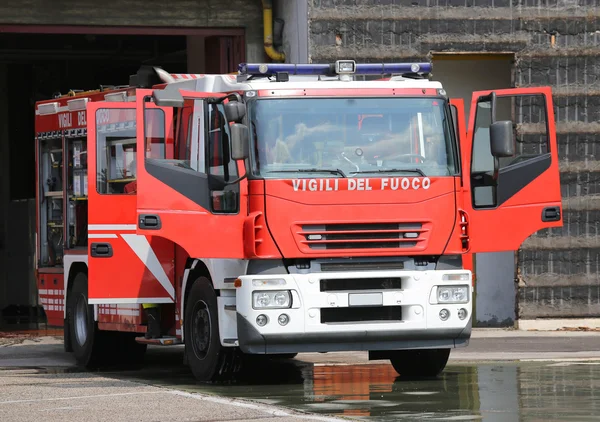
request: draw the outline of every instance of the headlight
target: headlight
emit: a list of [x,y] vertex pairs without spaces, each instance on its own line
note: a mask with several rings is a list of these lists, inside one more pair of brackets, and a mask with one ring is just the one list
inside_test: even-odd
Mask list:
[[267,308],[274,309],[291,308],[291,295],[289,291],[260,291],[258,292],[253,292],[253,309],[263,309]]
[[468,286],[446,286],[442,287],[440,286],[437,290],[437,297],[438,303],[466,303],[469,299],[469,295]]

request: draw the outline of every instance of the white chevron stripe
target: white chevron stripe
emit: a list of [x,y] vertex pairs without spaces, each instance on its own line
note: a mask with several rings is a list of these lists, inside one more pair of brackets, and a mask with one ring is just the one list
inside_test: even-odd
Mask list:
[[146,236],[133,234],[121,234],[121,236],[151,272],[157,279],[173,300],[175,296],[174,288],[169,279],[160,262],[149,243]]

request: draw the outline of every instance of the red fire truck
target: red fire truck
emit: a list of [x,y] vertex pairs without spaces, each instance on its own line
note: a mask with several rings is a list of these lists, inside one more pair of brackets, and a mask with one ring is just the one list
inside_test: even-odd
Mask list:
[[516,250],[533,232],[562,225],[561,193],[551,90],[547,86],[474,92],[467,127],[462,100],[449,98],[440,82],[430,81],[431,63],[358,64],[348,59],[329,64],[241,64],[238,74],[214,75],[170,74],[159,68],[142,68],[126,85],[67,95],[36,103],[37,205],[37,275],[40,299],[51,325],[64,326],[65,350],[73,352],[79,364],[91,367],[110,361],[140,360],[148,344],[167,345],[184,344],[184,359],[199,380],[212,380],[235,373],[247,354],[291,356],[301,352],[369,351],[370,359],[389,359],[399,374],[436,375],[445,368],[451,348],[468,345],[472,323],[472,274],[462,259],[475,253]]

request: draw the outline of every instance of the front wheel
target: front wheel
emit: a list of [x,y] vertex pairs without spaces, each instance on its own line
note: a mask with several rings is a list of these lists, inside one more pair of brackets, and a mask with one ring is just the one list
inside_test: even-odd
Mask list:
[[422,349],[418,350],[400,350],[392,352],[390,359],[391,364],[400,376],[415,377],[436,377],[442,372],[446,365],[450,354],[450,349]]
[[187,361],[195,378],[200,381],[210,382],[222,378],[226,378],[239,371],[240,367],[239,353],[237,349],[222,347],[220,341],[217,302],[216,294],[209,280],[205,277],[199,277],[192,286],[186,299],[184,325],[185,351]]

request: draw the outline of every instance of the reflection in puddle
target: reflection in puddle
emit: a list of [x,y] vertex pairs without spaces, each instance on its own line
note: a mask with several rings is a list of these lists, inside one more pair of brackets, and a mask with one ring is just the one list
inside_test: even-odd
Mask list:
[[[320,365],[294,360],[253,359],[235,382],[224,384],[201,384],[196,382],[187,368],[181,364],[181,355],[174,356],[149,353],[147,365],[137,370],[114,368],[108,371],[101,371],[101,375],[131,380],[191,392],[249,399],[326,415],[336,415],[360,419],[381,420],[476,420],[493,421],[540,420],[590,420],[600,414],[600,400],[595,399],[600,385],[600,362],[563,362],[451,364],[439,378],[420,380],[405,379],[397,376],[390,364],[345,365]],[[40,369],[40,373],[78,372],[73,368]]]

